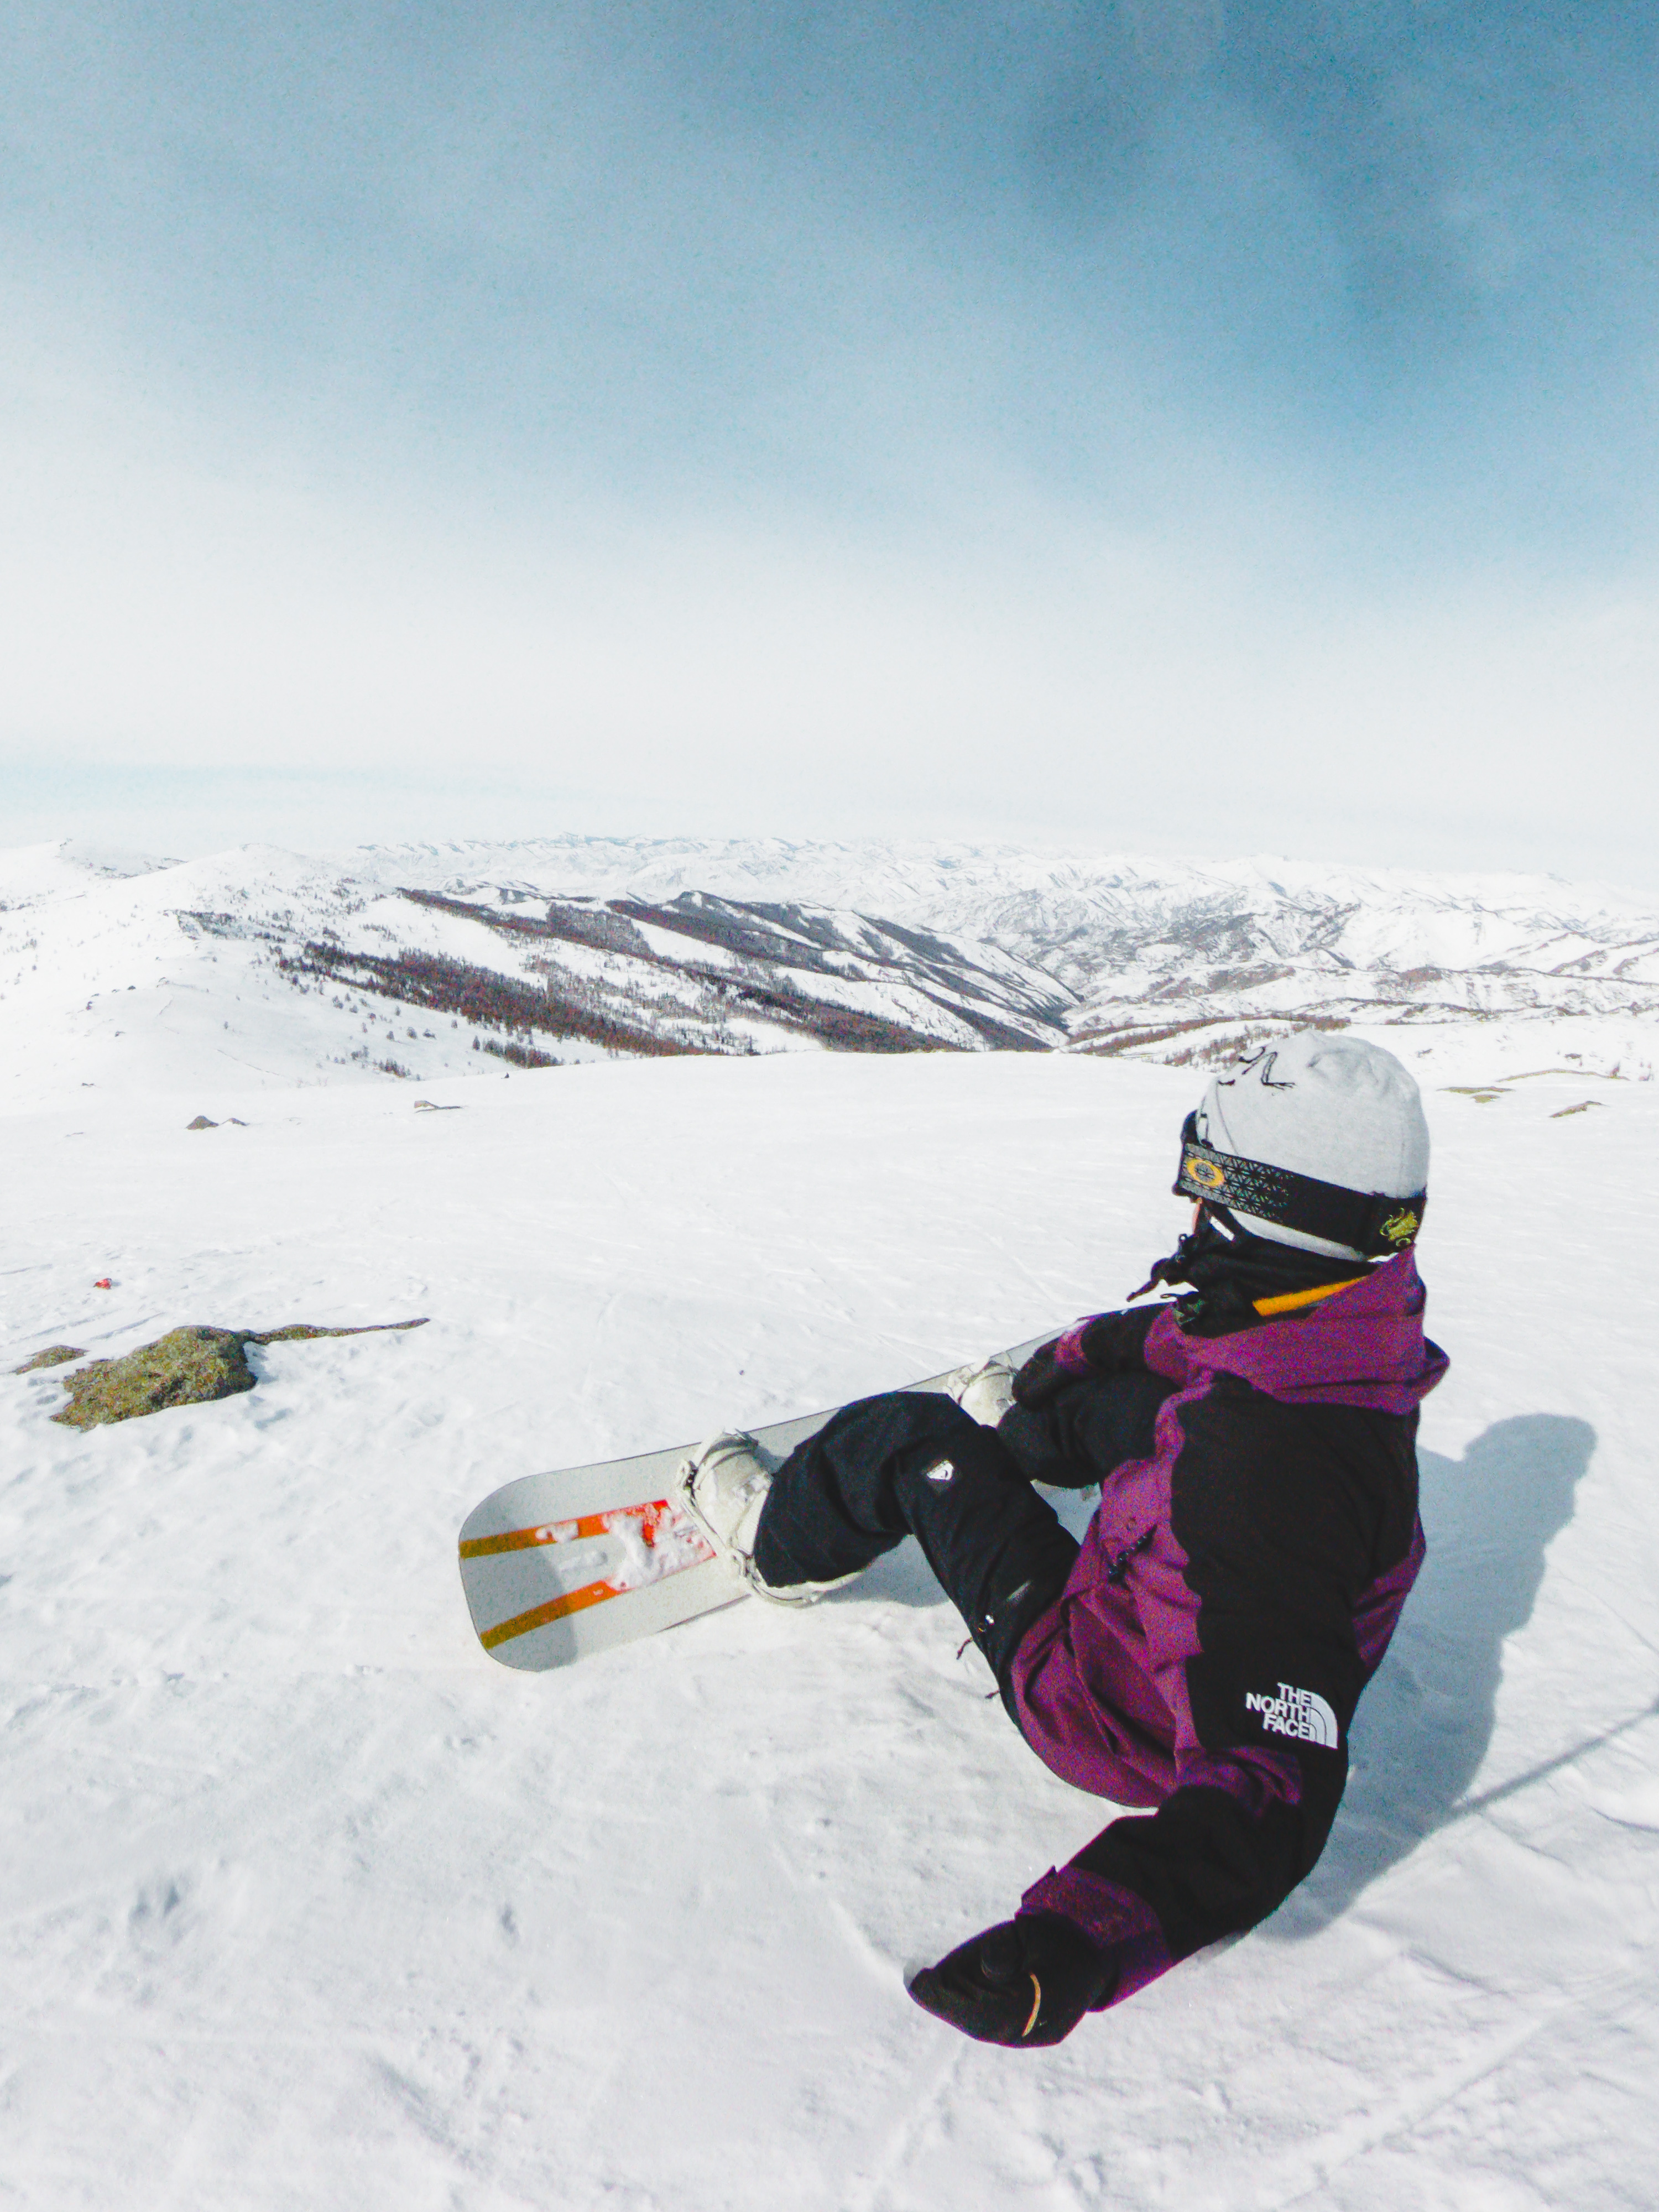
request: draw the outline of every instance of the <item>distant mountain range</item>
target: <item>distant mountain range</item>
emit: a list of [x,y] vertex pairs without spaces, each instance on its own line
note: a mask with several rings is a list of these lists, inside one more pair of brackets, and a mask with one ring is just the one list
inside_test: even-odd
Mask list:
[[[1227,1057],[1253,1035],[1309,1024],[1423,1024],[1564,1016],[1650,1022],[1659,1017],[1659,910],[1629,894],[1520,874],[1455,877],[1267,860],[1212,863],[1054,856],[1014,848],[568,838],[513,845],[373,848],[341,859],[358,872],[487,903],[580,893],[593,901],[684,906],[702,894],[757,912],[779,901],[814,902],[847,922],[848,912],[929,932],[983,963],[993,951],[1023,963],[1017,1021],[1042,1020],[1049,1043],[1185,1064]],[[1059,988],[1046,1006],[1032,971]]]
[[265,1081],[336,1079],[352,1072],[420,1076],[621,1055],[790,1050],[1055,1049],[1205,1066],[1263,1036],[1307,1025],[1418,1030],[1429,1041],[1474,1026],[1506,1036],[1549,1023],[1551,1057],[1647,1073],[1659,1013],[1659,915],[1632,896],[1529,876],[1447,877],[1256,860],[1221,864],[1048,855],[1016,848],[570,838],[500,845],[369,847],[317,860],[256,847],[179,864],[67,845],[0,854],[0,1024],[21,1055],[94,1085],[144,1068],[158,1082],[197,1068]]

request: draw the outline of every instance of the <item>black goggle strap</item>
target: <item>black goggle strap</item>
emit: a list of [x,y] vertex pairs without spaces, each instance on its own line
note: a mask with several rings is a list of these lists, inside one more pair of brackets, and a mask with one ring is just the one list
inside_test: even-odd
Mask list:
[[1275,1166],[1213,1150],[1197,1139],[1195,1112],[1183,1124],[1181,1167],[1174,1188],[1177,1194],[1223,1206],[1352,1248],[1370,1258],[1407,1249],[1419,1234],[1426,1203],[1425,1191],[1407,1198],[1364,1194]]

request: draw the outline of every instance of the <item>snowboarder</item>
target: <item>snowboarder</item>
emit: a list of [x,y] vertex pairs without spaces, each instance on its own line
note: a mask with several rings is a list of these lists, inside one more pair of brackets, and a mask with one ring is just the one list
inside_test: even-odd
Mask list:
[[[723,1431],[687,1461],[680,1476],[686,1505],[763,1598],[791,1605],[816,1601],[913,1533],[994,1673],[1006,1708],[1034,1753],[1066,1781],[1133,1811],[1026,1891],[1015,1917],[971,1938],[910,1982],[915,2002],[975,2039],[1008,2045],[1049,2045],[1203,1947],[1269,1915],[1316,1864],[1342,1796],[1355,1705],[1383,1652],[1424,1556],[1414,1449],[1419,1403],[1446,1371],[1446,1356],[1423,1336],[1425,1296],[1412,1250],[1425,1205],[1429,1141],[1416,1082],[1393,1054],[1352,1037],[1310,1033],[1258,1052],[1212,1080],[1183,1127],[1176,1192],[1195,1201],[1191,1228],[1141,1288],[1187,1285],[1177,1299],[1082,1321],[1023,1364],[964,1371],[957,1398],[900,1391],[849,1405],[771,1474],[746,1435]],[[1032,1483],[1102,1490],[1080,1547]]]

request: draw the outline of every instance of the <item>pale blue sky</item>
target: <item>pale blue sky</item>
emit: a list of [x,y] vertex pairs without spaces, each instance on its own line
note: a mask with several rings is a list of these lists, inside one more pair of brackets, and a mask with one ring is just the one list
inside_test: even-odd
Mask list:
[[738,4],[737,1],[263,6],[0,5],[0,425],[6,456],[0,562],[0,842],[77,830],[164,845],[603,829],[988,835],[1180,851],[1268,849],[1436,866],[1523,866],[1659,884],[1650,848],[1659,565],[1655,442],[1659,16],[1652,8],[1509,0],[1005,0],[1005,4]]

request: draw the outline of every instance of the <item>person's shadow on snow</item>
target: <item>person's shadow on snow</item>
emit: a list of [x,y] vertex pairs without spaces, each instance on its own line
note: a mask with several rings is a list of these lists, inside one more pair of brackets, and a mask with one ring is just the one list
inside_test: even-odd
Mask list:
[[1349,1784],[1331,1838],[1315,1872],[1260,1932],[1283,1940],[1303,1940],[1328,1926],[1373,1881],[1437,1828],[1501,1798],[1581,1754],[1584,1744],[1486,1793],[1468,1794],[1493,1733],[1504,1640],[1528,1620],[1542,1580],[1547,1545],[1571,1518],[1575,1491],[1597,1441],[1590,1425],[1573,1418],[1533,1414],[1497,1423],[1470,1445],[1462,1462],[1420,1451],[1421,1512],[1428,1542],[1427,1558],[1385,1658],[1363,1697],[1352,1729]]

